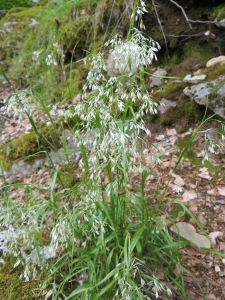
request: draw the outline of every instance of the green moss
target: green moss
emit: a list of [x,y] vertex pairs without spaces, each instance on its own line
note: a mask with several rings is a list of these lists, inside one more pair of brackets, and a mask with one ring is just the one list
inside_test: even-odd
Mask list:
[[10,159],[8,158],[7,151],[7,147],[2,147],[1,145],[0,150],[0,165],[3,170],[8,171],[10,169],[11,165]]
[[183,211],[183,208],[177,203],[172,203],[171,206],[170,212],[170,216],[175,219],[178,217],[179,217],[179,213],[183,212],[182,213],[182,220],[183,222],[187,222],[191,219],[190,218],[189,214],[185,211]]
[[29,8],[14,8],[9,11],[8,14],[11,15],[13,14],[13,18],[16,20],[20,19],[31,18],[35,17],[41,12],[41,8],[36,6]]
[[175,53],[174,51],[170,59],[170,63],[174,64],[178,64],[182,61],[182,57],[179,52],[177,48],[177,50]]
[[169,84],[169,83],[163,86],[162,89],[157,95],[159,95],[160,98],[164,98],[172,100],[176,98],[174,97],[182,90],[186,87],[186,83],[176,83],[172,82],[172,83]]
[[189,141],[191,137],[191,136],[189,133],[187,136],[186,134],[183,138],[183,139],[177,141],[176,146],[179,148],[185,148],[185,147]]
[[213,66],[209,68],[208,67],[206,71],[208,75],[207,76],[207,81],[210,81],[215,79],[219,77],[219,76],[223,76],[225,73],[225,64],[217,64]]
[[76,170],[78,166],[76,162],[72,162],[68,164],[62,164],[60,167],[59,172],[60,178],[65,188],[69,188],[73,186],[77,181],[76,174],[75,175],[75,170]]
[[62,37],[63,47],[69,51],[74,58],[78,60],[84,56],[84,49],[86,49],[90,48],[90,42],[91,44],[92,37],[90,29],[92,25],[91,17],[80,16],[76,21],[77,22],[71,22],[67,23],[63,26],[62,33]]
[[199,44],[201,43],[196,43],[196,40],[194,39],[190,39],[185,43],[184,52],[184,58],[192,57],[199,58],[204,58],[206,55],[205,47],[201,47],[203,46]]
[[28,282],[24,282],[24,280],[20,280],[19,277],[23,271],[23,266],[19,266],[13,269],[13,267],[17,259],[9,255],[3,256],[3,258],[5,263],[0,266],[0,278],[1,296],[1,300],[24,300],[39,299],[38,294],[40,284],[42,283],[47,276],[47,272],[38,272],[38,275],[36,276],[36,280],[32,280]]

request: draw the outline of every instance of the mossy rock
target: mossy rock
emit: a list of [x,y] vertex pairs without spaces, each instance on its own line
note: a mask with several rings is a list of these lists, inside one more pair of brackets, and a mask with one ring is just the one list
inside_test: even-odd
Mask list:
[[178,129],[179,134],[180,133],[184,132],[189,129],[190,125],[194,123],[196,120],[200,120],[203,118],[204,112],[204,108],[199,105],[193,100],[188,100],[190,101],[182,102],[178,102],[176,107],[171,107],[163,114],[159,117],[159,118],[161,125],[167,126],[170,125],[174,125],[178,122],[179,125],[177,129]]
[[225,64],[217,64],[213,66],[206,69],[205,71],[207,74],[207,81],[211,81],[218,78],[218,77],[223,76],[224,76],[225,72]]
[[171,100],[178,98],[176,96],[186,87],[186,83],[177,83],[171,82],[173,83],[169,83],[163,86],[161,91],[155,95],[159,100],[163,98],[165,98]]
[[23,158],[27,158],[32,159],[32,158],[28,156],[33,156],[35,153],[35,157],[39,156],[43,156],[45,152],[45,149],[50,150],[51,148],[58,149],[60,145],[59,133],[57,132],[55,128],[51,127],[43,126],[38,129],[39,134],[38,138],[35,132],[31,132],[27,134],[21,134],[21,136],[9,142],[4,146],[0,150],[0,164],[4,170],[8,170],[13,162],[19,159]]

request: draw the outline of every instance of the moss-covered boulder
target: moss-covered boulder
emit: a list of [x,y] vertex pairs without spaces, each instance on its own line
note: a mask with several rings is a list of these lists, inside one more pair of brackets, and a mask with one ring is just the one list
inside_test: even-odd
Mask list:
[[28,159],[32,160],[33,156],[38,157],[45,155],[46,150],[54,149],[58,149],[60,145],[60,140],[59,135],[55,128],[46,126],[40,126],[38,132],[38,136],[35,132],[31,132],[27,134],[21,134],[20,137],[9,142],[5,145],[0,147],[0,163],[1,167],[5,170],[9,170],[13,162],[19,159]]

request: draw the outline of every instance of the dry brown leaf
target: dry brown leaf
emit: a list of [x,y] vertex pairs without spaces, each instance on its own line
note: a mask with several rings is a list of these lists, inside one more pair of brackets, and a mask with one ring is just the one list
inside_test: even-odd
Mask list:
[[202,172],[198,174],[198,176],[204,179],[211,180],[212,180],[212,176],[211,178],[210,176],[207,168],[200,168],[200,172]]
[[185,191],[183,195],[182,196],[182,200],[183,202],[187,202],[196,198],[197,198],[197,195],[195,191],[189,190],[191,191]]
[[218,192],[221,196],[225,196],[225,186],[218,186],[217,188]]

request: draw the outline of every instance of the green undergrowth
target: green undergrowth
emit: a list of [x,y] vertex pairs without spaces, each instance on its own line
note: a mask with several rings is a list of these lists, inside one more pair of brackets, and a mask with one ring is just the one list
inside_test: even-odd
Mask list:
[[214,66],[210,67],[205,70],[208,75],[207,76],[207,81],[210,81],[216,79],[221,76],[224,76],[225,72],[225,65],[223,64],[215,64]]
[[[203,163],[203,157],[198,157],[199,150],[196,150],[199,148],[198,143],[199,142],[195,141],[193,143],[192,141],[191,147],[188,148],[184,155],[184,159],[188,160],[192,163],[191,164],[200,168],[204,167],[208,169],[212,178],[217,178],[218,176],[218,172],[220,172],[220,174],[223,178],[225,175],[225,169],[220,167],[222,166],[219,164],[217,165],[210,163],[210,159],[209,161],[205,160]],[[191,135],[185,135],[183,139],[177,141],[176,146],[179,149],[183,150],[186,146],[188,142],[191,138]],[[204,144],[202,144],[202,149],[204,148]]]
[[224,19],[225,17],[225,5],[223,4],[221,5],[220,5],[214,8],[212,14],[211,12],[211,17],[214,21],[216,19],[218,22]]
[[1,10],[5,9],[3,10],[8,10],[14,7],[29,7],[31,5],[31,1],[29,0],[1,0],[0,4],[0,8]]

